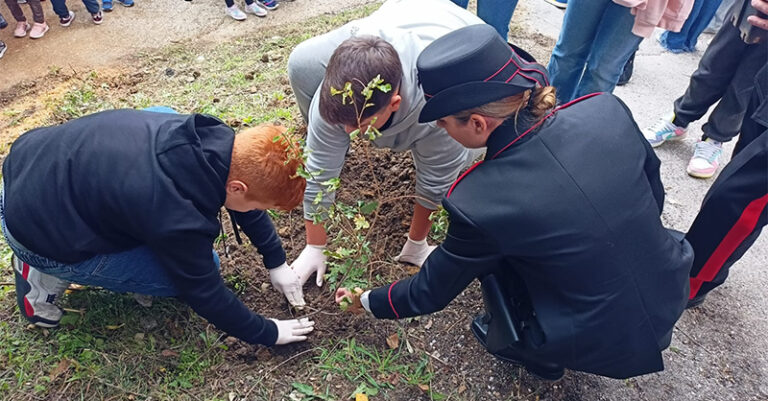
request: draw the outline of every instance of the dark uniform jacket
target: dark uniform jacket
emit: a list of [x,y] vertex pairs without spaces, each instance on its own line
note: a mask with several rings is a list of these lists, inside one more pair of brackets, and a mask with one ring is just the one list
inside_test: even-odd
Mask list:
[[[97,255],[120,252],[146,245],[154,252],[177,286],[181,298],[199,314],[221,329],[248,342],[273,345],[277,337],[276,325],[251,311],[225,286],[212,256],[212,245],[220,230],[218,214],[225,200],[225,184],[228,177],[234,138],[234,131],[218,119],[200,114],[184,115],[128,110],[116,110],[97,113],[57,126],[36,129],[19,137],[3,164],[7,227],[16,240],[34,253],[62,263],[79,263]],[[235,213],[235,218],[263,256],[265,267],[274,268],[285,262],[285,253],[268,215],[260,210],[246,213]]]
[[369,297],[371,311],[379,318],[400,318],[429,313],[442,309],[474,279],[490,272],[513,271],[525,287],[535,314],[527,326],[540,328],[538,336],[523,334],[523,345],[535,357],[573,369],[618,378],[628,377],[664,369],[660,352],[669,345],[673,327],[686,305],[692,250],[680,235],[664,228],[660,220],[664,196],[659,174],[659,161],[639,130],[625,105],[611,94],[601,94],[563,107],[538,127],[507,148],[518,136],[511,120],[490,135],[486,159],[457,182],[442,203],[450,215],[450,225],[446,241],[430,255],[418,275],[372,291]]

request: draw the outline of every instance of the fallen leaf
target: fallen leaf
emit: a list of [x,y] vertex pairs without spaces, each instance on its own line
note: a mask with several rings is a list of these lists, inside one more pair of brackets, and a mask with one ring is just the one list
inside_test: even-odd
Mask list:
[[355,395],[355,401],[368,401],[368,396],[365,394],[363,393],[359,393]]
[[70,366],[70,362],[68,359],[64,358],[59,363],[51,372],[49,376],[51,383],[63,373],[68,370]]
[[107,324],[106,329],[111,330],[116,330],[124,326],[125,324],[124,322],[123,324],[117,325],[108,325]]
[[430,388],[429,385],[423,384],[419,384],[418,386],[422,391],[427,392],[431,389]]
[[176,352],[168,349],[166,349],[161,352],[161,356],[166,357],[177,357],[180,355]]
[[233,392],[229,392],[228,397],[229,401],[234,401],[236,398],[236,394]]
[[429,319],[429,320],[425,326],[424,327],[425,330],[429,330],[432,326],[434,321],[432,320],[434,319]]
[[457,392],[459,394],[461,394],[467,390],[467,387],[463,384],[458,387]]
[[392,349],[396,349],[399,345],[399,337],[398,333],[394,333],[386,338],[386,342],[389,348]]

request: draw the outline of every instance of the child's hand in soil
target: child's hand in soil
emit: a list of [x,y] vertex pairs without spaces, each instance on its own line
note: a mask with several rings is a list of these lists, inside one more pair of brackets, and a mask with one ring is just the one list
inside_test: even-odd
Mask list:
[[342,287],[336,290],[335,299],[336,303],[339,304],[341,309],[356,314],[363,313],[364,309],[361,302],[360,297],[363,293],[362,288],[355,288],[354,291],[347,288]]

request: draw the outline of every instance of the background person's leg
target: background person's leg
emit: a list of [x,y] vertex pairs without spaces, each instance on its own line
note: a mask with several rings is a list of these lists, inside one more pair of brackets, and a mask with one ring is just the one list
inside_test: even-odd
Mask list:
[[756,44],[748,45],[740,55],[740,61],[734,70],[729,84],[726,88],[719,103],[714,108],[707,121],[702,127],[704,136],[722,142],[730,141],[734,137],[739,134],[743,121],[749,117],[747,110],[754,87],[754,81],[757,73],[768,61],[768,44]]
[[574,96],[576,98],[596,92],[612,92],[618,81],[628,60],[637,49],[643,38],[633,34],[632,29],[634,18],[629,8],[611,2],[606,8],[606,12],[600,22],[588,60],[584,74]]
[[725,24],[716,35],[701,58],[698,68],[692,75],[686,93],[674,102],[675,117],[673,123],[678,126],[687,127],[690,123],[699,119],[706,114],[710,107],[723,97],[737,70],[747,46],[740,38],[739,30],[731,24]]
[[562,27],[557,43],[553,50],[548,67],[551,85],[557,89],[557,96],[560,103],[565,103],[575,98],[576,92],[593,45],[600,22],[603,18],[607,5],[612,4],[612,0],[570,0],[566,10]]
[[478,9],[477,14],[481,19],[494,28],[505,41],[508,41],[509,25],[518,1],[516,0],[478,0]]

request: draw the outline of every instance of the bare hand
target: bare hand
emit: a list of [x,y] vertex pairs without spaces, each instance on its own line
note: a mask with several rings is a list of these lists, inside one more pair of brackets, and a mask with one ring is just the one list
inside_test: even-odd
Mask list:
[[[749,16],[748,21],[754,26],[768,31],[768,19],[755,16]],[[768,14],[768,0],[752,0],[751,3],[753,7],[759,11],[764,14]]]
[[340,305],[341,309],[356,314],[361,314],[364,310],[360,298],[364,290],[357,288],[353,291],[343,287],[338,289],[337,290],[335,296],[335,302]]

